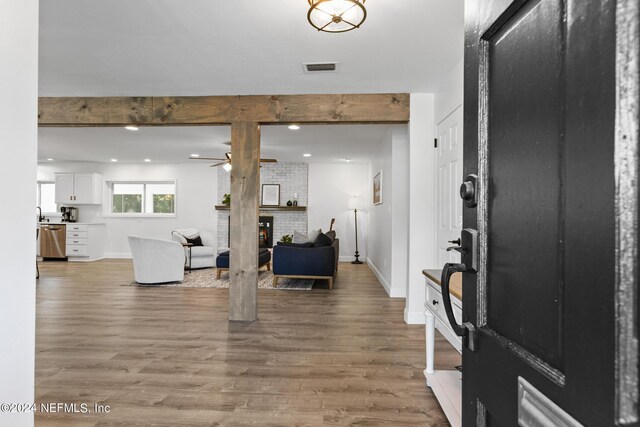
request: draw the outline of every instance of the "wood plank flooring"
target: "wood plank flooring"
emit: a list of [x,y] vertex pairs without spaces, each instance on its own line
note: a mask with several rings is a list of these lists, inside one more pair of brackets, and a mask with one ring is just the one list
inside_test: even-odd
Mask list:
[[[311,292],[259,290],[259,321],[252,323],[228,323],[228,290],[204,288],[144,288],[125,286],[133,277],[131,260],[106,260],[90,263],[40,262],[41,277],[37,287],[36,403],[100,403],[111,407],[109,414],[36,413],[36,426],[217,426],[414,425],[445,426],[446,418],[424,380],[424,326],[403,323],[404,299],[390,299],[366,265],[341,264],[332,292],[317,285]],[[440,334],[436,338],[436,368],[451,368],[460,363],[460,356]]]

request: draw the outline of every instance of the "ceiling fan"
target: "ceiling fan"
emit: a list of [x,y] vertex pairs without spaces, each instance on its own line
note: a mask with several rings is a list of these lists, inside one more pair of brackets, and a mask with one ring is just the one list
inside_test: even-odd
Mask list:
[[[225,158],[196,157],[191,157],[188,159],[195,160],[202,160],[215,161],[219,161],[219,162],[211,165],[210,167],[214,167],[223,166],[224,169],[228,171],[231,170],[231,152],[225,153]],[[277,159],[265,158],[266,159],[261,158],[260,161],[262,163],[277,163]]]

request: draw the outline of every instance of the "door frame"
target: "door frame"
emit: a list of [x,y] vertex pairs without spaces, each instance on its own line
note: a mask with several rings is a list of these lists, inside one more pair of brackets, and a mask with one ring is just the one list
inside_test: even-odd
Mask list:
[[615,413],[617,422],[623,425],[638,422],[638,396],[639,392],[638,367],[638,242],[638,219],[639,137],[640,72],[639,68],[640,54],[640,5],[637,0],[617,0],[616,5],[616,106],[614,152],[616,229],[615,244],[616,248],[615,261],[616,274],[615,287],[616,344],[615,353],[616,368]]

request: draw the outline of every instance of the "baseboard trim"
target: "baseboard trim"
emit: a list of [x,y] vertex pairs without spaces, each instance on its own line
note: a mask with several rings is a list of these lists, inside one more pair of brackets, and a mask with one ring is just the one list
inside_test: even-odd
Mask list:
[[407,324],[425,324],[425,317],[424,310],[415,312],[411,312],[406,308],[405,307],[404,315],[404,319]]
[[402,289],[394,287],[390,284],[369,257],[366,261],[369,266],[387,293],[391,298],[406,298],[406,289]]
[[132,254],[130,253],[105,253],[104,258],[113,259],[132,259]]
[[371,258],[367,258],[366,261],[369,267],[370,267],[374,274],[389,296],[391,296],[391,286],[376,266],[370,259]]

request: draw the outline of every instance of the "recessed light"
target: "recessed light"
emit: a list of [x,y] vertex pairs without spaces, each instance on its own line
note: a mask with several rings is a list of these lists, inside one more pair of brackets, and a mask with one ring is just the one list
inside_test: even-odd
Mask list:
[[196,158],[200,156],[199,154],[194,153],[189,156],[192,157]]
[[352,162],[351,161],[351,159],[345,158],[343,160],[348,163]]
[[144,162],[148,162],[146,163],[151,162],[151,159],[147,159],[149,158],[145,159],[144,158]]
[[311,157],[311,154],[307,153],[303,154],[303,157]]
[[118,160],[114,158],[113,158],[109,161],[113,162],[117,162]]
[[288,128],[290,130],[299,130],[300,128],[300,126],[295,124],[291,124],[293,125],[289,125]]
[[125,126],[125,129],[131,131],[137,131],[140,129],[136,126]]
[[52,158],[47,158],[47,161],[54,161],[54,159]]

